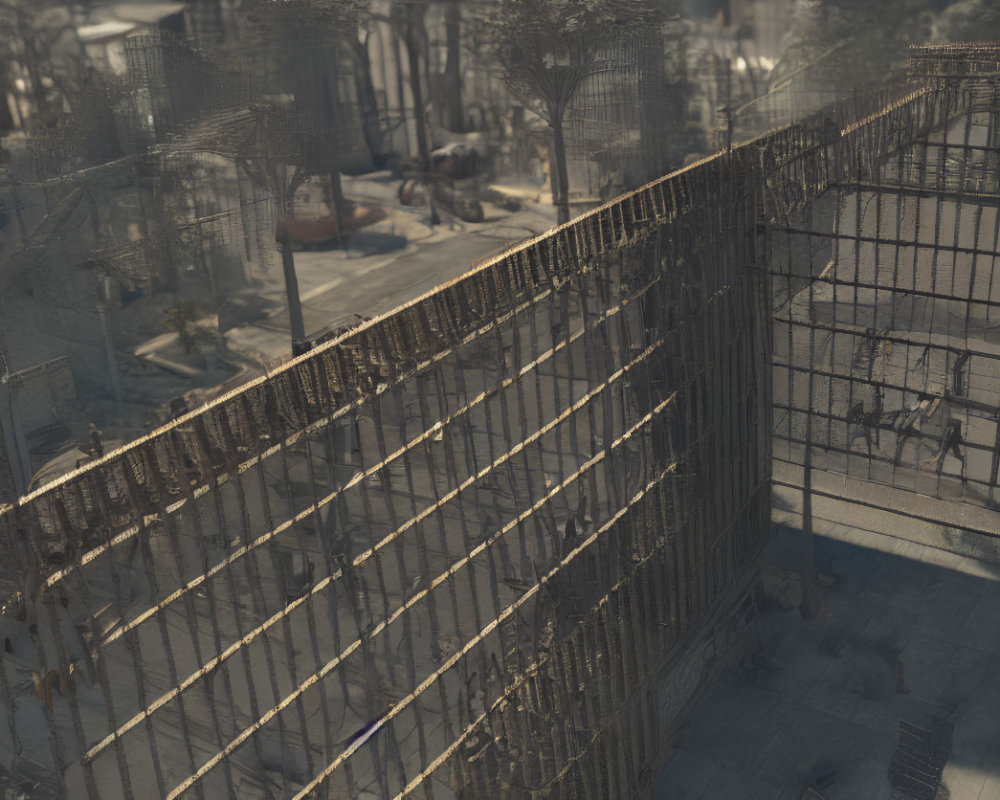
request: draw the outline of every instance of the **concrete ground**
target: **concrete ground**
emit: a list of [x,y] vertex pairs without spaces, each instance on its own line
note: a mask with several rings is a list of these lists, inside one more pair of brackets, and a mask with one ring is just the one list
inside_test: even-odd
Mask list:
[[766,653],[724,674],[704,698],[661,769],[653,796],[660,800],[799,800],[815,774],[836,769],[834,781],[820,790],[826,800],[889,800],[888,774],[901,719],[924,727],[931,716],[948,719],[954,726],[953,750],[938,797],[954,800],[989,800],[1000,797],[1000,594],[1000,567],[858,529],[826,525],[816,540],[818,570],[824,578],[826,611],[817,622],[805,622],[794,607],[801,531],[779,523],[763,574],[770,591],[762,603],[761,624]]

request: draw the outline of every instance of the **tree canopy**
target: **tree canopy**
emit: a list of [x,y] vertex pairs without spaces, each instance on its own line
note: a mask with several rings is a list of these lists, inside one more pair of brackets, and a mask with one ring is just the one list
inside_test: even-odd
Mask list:
[[843,91],[851,87],[881,81],[894,70],[902,66],[909,45],[926,41],[930,38],[934,14],[931,0],[897,0],[892,3],[873,3],[868,0],[796,0],[790,29],[783,42],[780,60],[771,77],[772,83],[779,83],[796,71],[815,66],[814,72],[829,87]]
[[560,223],[569,220],[567,163],[563,121],[567,107],[583,80],[602,69],[599,52],[628,35],[650,27],[663,19],[662,8],[646,0],[500,0],[483,20],[482,38],[488,51],[504,69],[507,85],[512,95],[524,105],[547,121],[553,132],[552,158],[554,198]]
[[658,8],[645,0],[500,0],[483,21],[488,50],[505,70],[508,87],[514,96],[552,123],[552,115],[563,111],[582,80],[601,67],[595,60],[596,51],[617,37],[659,21],[663,17]]
[[1000,5],[994,0],[961,0],[945,10],[935,26],[936,38],[954,42],[969,41],[991,41],[1000,40]]

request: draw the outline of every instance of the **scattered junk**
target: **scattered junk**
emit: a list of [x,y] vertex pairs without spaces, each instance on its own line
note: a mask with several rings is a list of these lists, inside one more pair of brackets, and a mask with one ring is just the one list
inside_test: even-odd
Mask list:
[[348,333],[360,324],[370,321],[372,317],[355,314],[356,321],[353,323],[334,327],[330,326],[321,330],[304,340],[293,342],[293,354],[298,355],[307,352],[321,344],[331,341]]
[[101,439],[102,431],[99,430],[94,423],[89,423],[89,433],[90,453],[94,459],[101,458],[104,454],[104,448]]
[[300,552],[288,553],[287,551],[282,553],[284,557],[282,561],[285,585],[286,600],[290,602],[304,596],[312,588],[314,581],[315,565],[313,561]]
[[222,333],[244,324],[260,321],[268,317],[265,299],[250,295],[229,297],[220,297],[218,307],[218,331]]
[[440,182],[426,183],[410,177],[401,184],[398,195],[401,204],[411,206],[428,206],[432,204],[460,219],[467,222],[478,223],[484,220],[485,214],[481,203],[467,193]]
[[[451,181],[471,179],[476,177],[486,179],[490,177],[492,158],[482,152],[474,145],[463,142],[452,142],[430,152],[429,174],[434,178]],[[420,158],[397,158],[390,166],[399,175],[404,178],[426,175]]]
[[490,203],[509,212],[516,212],[522,207],[519,200],[486,185],[493,177],[493,158],[475,145],[465,142],[453,142],[431,151],[429,171],[424,170],[419,159],[400,159],[393,163],[394,171],[404,179],[397,196],[402,204],[412,206],[431,206],[444,211],[466,222],[481,223],[485,217],[482,202]]
[[167,421],[171,421],[189,413],[190,410],[187,398],[183,396],[179,396],[171,399],[168,404],[169,411]]
[[905,666],[903,661],[897,657],[897,658],[894,664],[894,672],[893,670],[895,689],[898,694],[908,694],[909,690],[906,685],[905,674]]
[[447,211],[467,222],[479,223],[483,221],[485,217],[484,210],[479,200],[462,191],[443,185],[435,185],[434,190],[435,201]]
[[430,190],[427,184],[412,178],[404,180],[399,189],[398,194],[398,199],[403,205],[414,206],[426,205],[429,204],[431,196]]
[[454,180],[459,180],[483,174],[489,166],[489,159],[480,153],[475,146],[462,142],[454,142],[439,148],[431,152],[431,170],[434,174]]
[[480,201],[490,203],[499,207],[508,212],[515,212],[521,210],[521,202],[517,198],[492,188],[488,187],[478,191],[477,195]]
[[938,796],[944,766],[950,758],[955,725],[944,719],[929,717],[924,728],[900,719],[897,745],[889,767],[889,780],[891,787],[890,800],[935,800]]
[[386,218],[386,212],[377,206],[353,205],[345,219],[341,230],[335,215],[328,214],[309,219],[300,219],[290,215],[280,224],[276,232],[276,241],[288,240],[295,247],[305,249],[336,243],[352,232],[379,222]]
[[814,766],[809,777],[809,784],[802,798],[822,798],[820,791],[827,789],[836,782],[840,768],[830,760],[822,760]]
[[[32,676],[34,688],[39,701],[44,703],[50,714],[53,708],[53,687],[61,696],[65,696],[69,693],[68,679],[63,673],[56,669],[49,669],[43,676],[36,671],[32,670]],[[74,667],[72,663],[69,671],[71,675]]]
[[395,705],[393,702],[385,705],[384,711],[375,718],[354,733],[339,744],[345,745],[344,755],[349,754],[361,747],[379,732],[385,725],[388,720],[388,716]]

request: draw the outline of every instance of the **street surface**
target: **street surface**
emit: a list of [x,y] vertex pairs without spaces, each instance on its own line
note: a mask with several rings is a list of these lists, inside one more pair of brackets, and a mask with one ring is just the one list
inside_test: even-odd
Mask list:
[[[528,206],[512,214],[486,204],[487,220],[478,224],[443,219],[441,225],[429,226],[426,209],[402,207],[397,202],[385,221],[352,234],[346,248],[296,252],[295,259],[307,335],[358,323],[359,318],[384,313],[466,272],[471,264],[526,238],[545,232],[555,224],[555,209],[551,206]],[[287,307],[265,319],[226,332],[229,348],[253,357],[263,357],[269,365],[290,355],[290,340]],[[259,294],[274,306],[286,307],[280,265],[275,264],[266,275]]]

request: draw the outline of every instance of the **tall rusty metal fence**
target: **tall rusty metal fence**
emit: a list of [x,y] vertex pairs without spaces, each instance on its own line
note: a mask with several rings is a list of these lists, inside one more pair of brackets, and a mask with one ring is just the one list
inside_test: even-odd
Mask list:
[[1,515],[4,646],[0,655],[0,765],[10,778],[37,783],[39,797],[631,797],[648,791],[674,721],[656,701],[661,670],[750,572],[768,537],[772,454],[772,360],[780,365],[781,302],[817,282],[813,272],[775,275],[776,229],[791,227],[841,184],[872,180],[885,163],[970,110],[974,93],[923,76],[848,101],[666,177],[495,258],[419,300],[371,322],[17,502]]

